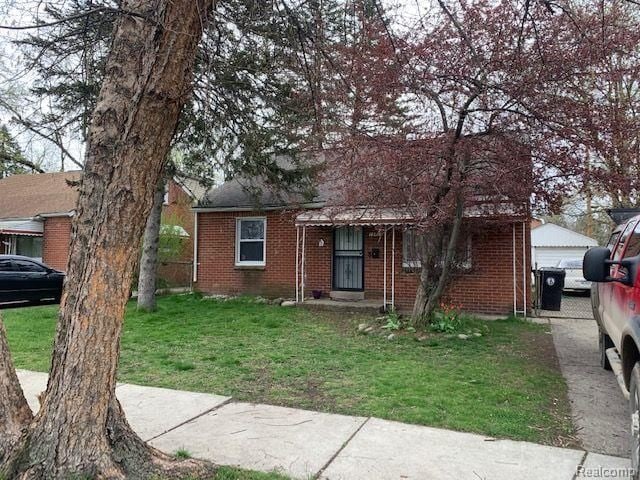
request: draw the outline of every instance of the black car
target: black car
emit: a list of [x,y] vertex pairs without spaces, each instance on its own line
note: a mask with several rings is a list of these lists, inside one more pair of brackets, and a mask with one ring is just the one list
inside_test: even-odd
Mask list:
[[0,255],[0,307],[12,305],[19,303],[30,303],[46,301],[58,303],[61,297],[65,274],[49,267],[42,263],[27,257],[11,255]]

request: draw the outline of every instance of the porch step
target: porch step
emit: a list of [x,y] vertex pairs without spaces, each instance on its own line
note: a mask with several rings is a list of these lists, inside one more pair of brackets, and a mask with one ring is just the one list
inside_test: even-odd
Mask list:
[[355,301],[360,301],[364,300],[364,292],[360,291],[331,291],[329,296],[332,300]]

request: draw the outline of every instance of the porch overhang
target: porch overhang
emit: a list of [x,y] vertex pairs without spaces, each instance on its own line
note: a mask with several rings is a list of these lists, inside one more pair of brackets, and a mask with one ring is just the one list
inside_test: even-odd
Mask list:
[[[366,207],[348,208],[331,206],[315,210],[304,211],[296,216],[295,226],[397,226],[416,224],[416,219],[409,212],[400,208],[376,208]],[[492,221],[503,221],[509,223],[516,221],[521,221],[527,218],[527,212],[510,202],[500,202],[496,204],[485,202],[477,202],[465,208],[463,214],[464,218],[472,219],[485,218]]]
[[0,234],[5,235],[39,236],[43,236],[44,229],[43,222],[36,219],[31,218],[29,219],[20,219],[0,220]]
[[298,214],[295,222],[296,226],[333,226],[337,225],[350,226],[371,226],[394,225],[408,225],[414,223],[410,215],[398,209],[385,208],[383,209],[373,209],[364,207],[348,209],[340,209],[333,207],[326,207],[318,210],[306,211]]

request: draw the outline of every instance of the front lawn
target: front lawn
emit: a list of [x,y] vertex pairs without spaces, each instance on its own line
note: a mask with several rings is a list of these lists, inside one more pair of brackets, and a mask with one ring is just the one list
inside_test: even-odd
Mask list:
[[[218,300],[183,295],[160,298],[156,313],[137,313],[133,302],[129,307],[123,336],[119,381],[232,396],[241,400],[381,418],[557,445],[571,443],[572,430],[565,384],[560,372],[548,327],[512,319],[492,322],[467,321],[465,329],[482,332],[482,336],[462,340],[455,335],[430,334],[426,340],[419,341],[415,333],[401,334],[389,341],[385,336],[358,333],[358,324],[371,318],[343,313],[319,312],[261,304],[250,299]],[[19,368],[47,371],[55,326],[57,306],[4,310],[5,323],[15,362]]]

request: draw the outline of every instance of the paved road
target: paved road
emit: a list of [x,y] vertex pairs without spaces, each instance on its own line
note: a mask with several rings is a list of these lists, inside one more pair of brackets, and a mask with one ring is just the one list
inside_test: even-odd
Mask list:
[[625,457],[629,455],[627,403],[622,394],[614,376],[610,371],[606,371],[599,366],[598,333],[596,322],[591,320],[555,318],[550,320],[555,344],[562,372],[567,381],[569,397],[574,421],[578,429],[578,436],[584,448],[589,451]]
[[[568,480],[601,476],[603,471],[611,478],[626,478],[620,473],[628,467],[628,459],[510,440],[497,440],[478,435],[388,421],[374,418],[345,416],[288,408],[232,401],[229,397],[123,384],[118,384],[116,391],[131,424],[138,433],[156,447],[171,453],[183,448],[196,457],[210,460],[217,463],[264,471],[278,471],[299,479],[319,478],[325,480],[458,480],[462,479],[503,480]],[[19,377],[29,403],[35,411],[38,407],[37,394],[46,387],[46,374],[20,371]]]

